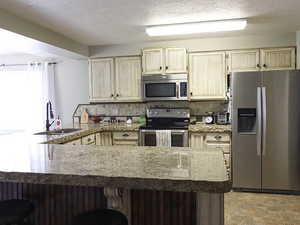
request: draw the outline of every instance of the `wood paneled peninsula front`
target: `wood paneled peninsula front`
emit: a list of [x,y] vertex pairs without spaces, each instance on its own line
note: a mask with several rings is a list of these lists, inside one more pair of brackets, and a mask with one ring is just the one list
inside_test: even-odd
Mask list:
[[[129,146],[66,145],[54,144],[31,144],[20,147],[19,142],[6,144],[1,141],[0,162],[0,199],[5,199],[6,195],[14,197],[40,198],[37,207],[42,206],[45,201],[60,207],[68,201],[73,207],[67,207],[65,215],[72,215],[77,213],[71,212],[77,206],[72,203],[79,197],[75,191],[77,187],[88,188],[100,188],[103,192],[106,199],[100,194],[96,194],[95,190],[86,194],[86,198],[82,200],[86,206],[97,201],[97,195],[99,200],[107,202],[98,205],[105,207],[116,208],[124,212],[129,218],[132,224],[148,224],[150,220],[158,219],[150,223],[163,224],[176,224],[173,217],[159,219],[163,214],[176,214],[178,221],[187,221],[181,224],[224,224],[224,193],[231,190],[231,182],[227,174],[222,151],[209,149],[203,149],[203,151],[195,151],[191,148],[180,148]],[[132,197],[140,191],[145,192],[165,193],[164,200],[169,199],[167,209],[158,208],[160,212],[156,212],[155,206],[148,212],[144,206],[139,205],[135,202],[141,203],[141,199]],[[52,189],[46,189],[47,185],[63,187],[61,194],[57,189],[56,203],[52,203],[55,193]],[[189,211],[181,211],[180,202],[189,202]],[[155,199],[148,199],[147,205],[159,203],[159,196]],[[44,200],[42,196],[48,196],[48,194],[40,193],[39,190],[50,191],[48,200]],[[172,199],[173,193],[182,193],[178,199]],[[71,224],[68,219],[55,224]],[[25,188],[27,184],[37,185],[30,188]],[[194,201],[189,194],[195,195]],[[39,220],[46,215],[39,215]],[[8,186],[14,191],[8,191]],[[173,210],[178,209],[177,215]],[[146,218],[151,218],[147,223]],[[83,207],[82,211],[89,207]],[[55,213],[50,209],[49,213]],[[26,191],[31,194],[22,193]],[[49,220],[46,224],[51,224]],[[37,137],[32,139],[36,141]]]

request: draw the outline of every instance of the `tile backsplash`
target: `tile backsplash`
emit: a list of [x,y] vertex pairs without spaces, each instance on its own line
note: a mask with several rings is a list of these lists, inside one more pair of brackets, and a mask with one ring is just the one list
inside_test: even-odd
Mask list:
[[98,115],[105,116],[139,116],[145,114],[147,108],[154,107],[170,107],[177,108],[181,107],[190,108],[192,116],[199,116],[204,115],[208,112],[221,112],[227,110],[228,102],[198,102],[176,101],[178,102],[173,101],[165,102],[159,102],[137,103],[110,103],[88,104],[79,104],[72,117],[80,116],[83,111],[87,110],[90,115],[94,116]]

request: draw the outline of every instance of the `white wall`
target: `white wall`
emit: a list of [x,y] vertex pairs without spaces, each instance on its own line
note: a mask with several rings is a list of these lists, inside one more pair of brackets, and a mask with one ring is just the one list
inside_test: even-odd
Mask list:
[[151,47],[168,47],[172,46],[179,47],[184,47],[191,51],[203,51],[226,50],[235,49],[254,48],[275,47],[292,46],[296,46],[296,33],[284,33],[286,34],[270,35],[266,34],[266,35],[241,36],[231,37],[204,38],[183,40],[165,41],[138,43],[121,45],[101,46],[90,46],[90,56],[93,57],[121,56],[130,55],[139,55],[142,48]]
[[88,95],[89,91],[88,82],[88,60],[65,60],[56,64],[56,79],[55,77],[56,85],[57,95],[56,99],[58,108],[60,112],[60,117],[62,121],[64,127],[69,126],[72,122],[72,116],[78,104],[83,104],[88,103]]

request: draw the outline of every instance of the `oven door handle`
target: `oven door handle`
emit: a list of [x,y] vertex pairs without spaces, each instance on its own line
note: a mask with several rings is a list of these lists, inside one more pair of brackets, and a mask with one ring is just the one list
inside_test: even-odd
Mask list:
[[[155,130],[141,129],[140,132],[144,133],[148,133],[146,132],[150,133],[154,133],[160,129]],[[187,130],[171,130],[171,133],[186,133],[189,131]]]
[[179,90],[180,88],[178,83],[176,83],[176,96],[179,100]]

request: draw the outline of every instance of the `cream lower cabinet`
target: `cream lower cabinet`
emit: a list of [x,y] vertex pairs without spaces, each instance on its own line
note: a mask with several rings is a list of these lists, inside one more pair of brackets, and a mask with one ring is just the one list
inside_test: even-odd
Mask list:
[[225,165],[227,169],[229,177],[231,177],[231,135],[226,133],[191,133],[190,136],[190,147],[201,150],[202,149],[211,149],[211,150],[215,149],[222,150],[224,155],[225,163]]
[[138,140],[138,132],[133,132],[129,131],[131,132],[113,132],[113,145],[125,145],[134,146],[138,146],[139,141]]
[[209,52],[207,53],[191,53],[189,56],[189,100],[226,100],[226,77],[225,52]]
[[260,52],[260,59],[262,67],[261,67],[263,71],[274,70],[290,70],[295,69],[296,64],[295,59],[295,49],[296,48],[293,47],[289,48],[279,48],[261,49]]
[[103,59],[93,59],[89,61],[89,100],[90,102],[94,102],[113,101],[114,99],[114,67],[113,58],[107,58]]
[[245,50],[231,51],[226,53],[227,55],[227,66],[228,72],[233,72],[252,71],[259,71],[260,69],[260,60],[259,56],[260,52],[259,49],[254,49],[252,50]]
[[111,146],[112,144],[112,133],[110,132],[100,132],[102,133],[97,133],[96,136],[96,145],[103,146]]
[[142,101],[141,84],[141,58],[139,57],[119,57],[115,59],[116,64],[115,85],[115,92],[116,100],[121,101]]
[[95,145],[96,140],[95,138],[95,134],[93,134],[83,137],[82,138],[82,145]]
[[82,142],[81,138],[74,140],[66,143],[64,144],[71,145],[81,145],[82,143]]

